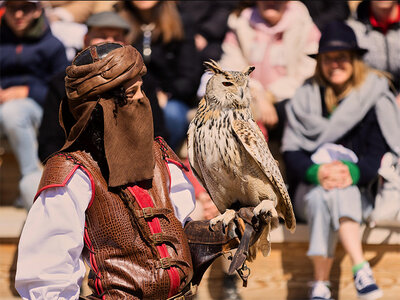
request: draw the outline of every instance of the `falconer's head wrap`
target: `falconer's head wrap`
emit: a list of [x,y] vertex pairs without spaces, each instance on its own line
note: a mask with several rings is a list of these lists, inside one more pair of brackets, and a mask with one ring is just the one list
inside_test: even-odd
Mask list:
[[[137,99],[133,84],[141,79],[146,72],[146,68],[139,52],[131,46],[124,46],[120,44],[107,42],[88,47],[77,55],[70,66],[66,70],[65,85],[67,97],[62,102],[60,108],[60,122],[67,137],[66,142],[60,151],[66,151],[74,145],[85,129],[97,104],[102,107],[104,122],[104,144],[105,156],[109,170],[108,187],[115,187],[153,178],[154,160],[152,152],[153,138],[153,125],[151,109],[148,98],[144,95]],[[122,97],[112,96],[116,94],[109,92],[121,90]]]

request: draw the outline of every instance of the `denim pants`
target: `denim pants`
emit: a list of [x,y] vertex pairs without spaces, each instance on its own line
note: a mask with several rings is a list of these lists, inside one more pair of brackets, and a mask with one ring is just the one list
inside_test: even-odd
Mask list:
[[22,176],[19,183],[20,193],[25,206],[28,210],[32,204],[41,177],[42,169],[37,150],[37,130],[41,122],[43,111],[40,105],[30,98],[22,98],[13,100],[0,104],[0,135],[5,135],[7,138],[19,164],[20,171]]
[[179,100],[173,99],[169,99],[164,109],[163,108],[166,127],[169,135],[169,139],[168,143],[173,150],[176,151],[185,138],[187,133],[189,123],[187,119],[187,114],[190,109],[188,105],[183,102]]
[[309,256],[314,256],[333,257],[338,239],[337,232],[340,226],[339,222],[340,218],[347,217],[359,223],[372,211],[372,205],[368,203],[366,195],[363,194],[357,186],[352,186],[342,189],[335,189],[328,191],[319,186],[300,184],[296,191],[294,207],[296,215],[302,220],[306,220],[309,226],[310,237],[309,248],[307,254]]

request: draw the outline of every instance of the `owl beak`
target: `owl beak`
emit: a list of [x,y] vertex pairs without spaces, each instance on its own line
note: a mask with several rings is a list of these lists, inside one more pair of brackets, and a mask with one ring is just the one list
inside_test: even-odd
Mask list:
[[243,88],[240,88],[240,93],[241,99],[243,99],[244,93]]

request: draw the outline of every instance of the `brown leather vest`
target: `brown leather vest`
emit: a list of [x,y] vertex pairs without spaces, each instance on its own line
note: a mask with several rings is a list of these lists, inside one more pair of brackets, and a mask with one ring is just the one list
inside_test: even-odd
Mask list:
[[[189,283],[193,275],[193,268],[188,243],[181,224],[174,214],[174,210],[169,197],[169,173],[166,163],[171,160],[181,164],[176,156],[168,146],[162,142],[154,142],[153,149],[156,162],[153,181],[122,189],[118,194],[109,191],[97,164],[88,153],[79,151],[70,153],[62,153],[54,156],[47,161],[40,186],[38,191],[57,185],[64,185],[75,170],[79,167],[87,173],[92,181],[94,196],[86,212],[86,222],[84,239],[85,245],[83,255],[91,269],[89,276],[89,285],[93,292],[93,296],[104,299],[166,299],[183,290]],[[143,208],[143,199],[153,203],[153,208]]]

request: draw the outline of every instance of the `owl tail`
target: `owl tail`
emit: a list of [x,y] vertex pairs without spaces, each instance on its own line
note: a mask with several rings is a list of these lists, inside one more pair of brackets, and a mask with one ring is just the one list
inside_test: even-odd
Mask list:
[[278,218],[274,217],[268,217],[267,224],[264,229],[264,230],[261,235],[258,242],[258,250],[262,252],[263,256],[265,257],[270,255],[271,248],[270,235],[271,230],[272,230],[278,227],[279,223],[279,222]]
[[258,250],[262,253],[264,257],[269,256],[271,249],[270,235],[271,227],[271,223],[269,223],[265,226],[264,230],[259,239]]

